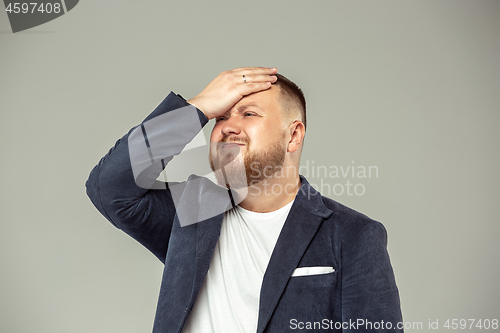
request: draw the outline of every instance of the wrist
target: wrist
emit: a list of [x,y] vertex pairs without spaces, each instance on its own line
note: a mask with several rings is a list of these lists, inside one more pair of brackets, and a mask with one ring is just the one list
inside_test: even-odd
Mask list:
[[213,118],[210,114],[205,111],[202,105],[201,107],[199,101],[196,100],[196,97],[193,98],[186,101],[188,102],[188,103],[195,107],[204,114],[207,118],[209,120]]

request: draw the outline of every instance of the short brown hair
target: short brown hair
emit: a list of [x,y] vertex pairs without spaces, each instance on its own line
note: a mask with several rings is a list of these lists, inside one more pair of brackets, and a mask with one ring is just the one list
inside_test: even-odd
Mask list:
[[280,103],[284,112],[288,115],[292,115],[296,113],[301,116],[299,119],[303,122],[305,129],[306,127],[306,103],[304,95],[302,91],[295,83],[284,76],[280,74],[276,74],[278,80],[273,84],[280,88]]

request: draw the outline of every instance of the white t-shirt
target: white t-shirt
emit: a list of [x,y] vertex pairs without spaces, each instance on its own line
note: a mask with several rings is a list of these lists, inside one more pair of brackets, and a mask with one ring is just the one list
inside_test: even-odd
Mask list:
[[257,329],[260,293],[263,277],[276,242],[293,203],[293,201],[278,210],[267,213],[260,213],[249,211],[238,206],[226,212],[223,220],[220,237],[214,251],[208,272],[189,318],[182,333],[254,333]]

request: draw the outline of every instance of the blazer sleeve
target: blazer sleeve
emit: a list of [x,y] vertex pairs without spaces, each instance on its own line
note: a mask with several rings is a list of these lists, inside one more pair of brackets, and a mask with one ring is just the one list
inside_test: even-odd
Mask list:
[[190,142],[208,121],[202,112],[191,105],[178,95],[170,93],[150,115],[139,125],[133,128],[117,142],[92,170],[86,183],[87,194],[97,209],[116,227],[122,230],[141,243],[164,263],[170,235],[175,214],[175,206],[167,183],[156,180],[166,164]]
[[402,328],[398,330],[398,323],[402,323],[399,295],[393,271],[387,249],[387,234],[383,224],[371,220],[358,234],[356,238],[344,251],[343,257],[344,267],[342,275],[342,322],[350,324],[348,329],[344,329],[343,332],[403,332]]

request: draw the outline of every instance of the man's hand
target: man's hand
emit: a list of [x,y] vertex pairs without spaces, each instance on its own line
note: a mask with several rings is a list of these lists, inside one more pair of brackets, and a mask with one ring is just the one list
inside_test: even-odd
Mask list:
[[265,90],[270,88],[272,83],[276,82],[277,78],[274,74],[278,73],[276,68],[256,67],[244,67],[222,72],[213,81],[208,84],[202,92],[195,97],[187,101],[189,103],[195,106],[204,113],[207,118],[211,119],[223,114],[245,96],[257,92]]

